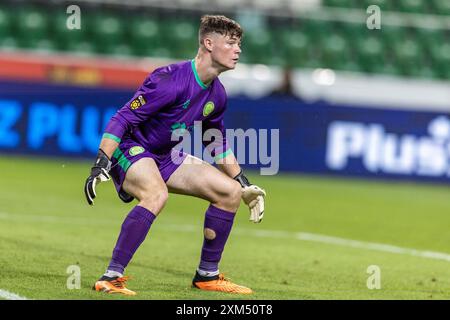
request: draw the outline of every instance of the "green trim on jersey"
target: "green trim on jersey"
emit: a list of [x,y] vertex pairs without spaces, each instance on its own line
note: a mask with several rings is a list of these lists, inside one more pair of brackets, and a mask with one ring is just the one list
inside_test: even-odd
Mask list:
[[228,150],[218,155],[216,155],[214,159],[216,160],[214,161],[217,161],[224,158],[233,152],[231,151],[233,150],[229,149]]
[[113,157],[117,159],[118,163],[122,168],[124,171],[125,172],[128,170],[131,165],[131,163],[122,152],[118,147],[114,152],[113,155]]
[[102,137],[102,138],[106,138],[116,141],[118,143],[122,142],[120,141],[122,140],[118,137],[112,134],[108,133],[104,133]]
[[195,59],[192,59],[191,62],[192,71],[193,71],[196,81],[200,86],[203,89],[207,89],[208,87],[207,85],[202,82],[199,76],[195,67]]

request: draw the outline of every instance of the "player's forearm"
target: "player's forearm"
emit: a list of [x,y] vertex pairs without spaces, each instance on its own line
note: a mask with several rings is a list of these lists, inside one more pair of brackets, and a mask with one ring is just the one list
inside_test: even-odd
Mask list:
[[104,137],[101,141],[100,146],[99,148],[107,155],[109,159],[111,159],[114,152],[117,148],[119,144],[118,142],[112,139]]
[[240,166],[237,161],[237,160],[232,152],[225,157],[219,160],[216,160],[216,163],[220,170],[230,177],[233,178],[239,174],[241,170]]

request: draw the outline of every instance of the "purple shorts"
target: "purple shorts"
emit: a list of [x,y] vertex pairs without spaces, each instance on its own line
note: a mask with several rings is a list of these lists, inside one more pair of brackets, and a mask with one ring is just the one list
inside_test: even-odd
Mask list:
[[138,143],[129,138],[124,138],[119,145],[112,157],[112,166],[110,172],[110,174],[114,182],[116,189],[119,194],[126,194],[122,188],[123,183],[125,179],[127,170],[137,161],[143,158],[152,158],[155,162],[165,183],[181,164],[187,155],[186,153],[173,149],[169,152],[164,154],[156,154],[149,151],[144,148]]

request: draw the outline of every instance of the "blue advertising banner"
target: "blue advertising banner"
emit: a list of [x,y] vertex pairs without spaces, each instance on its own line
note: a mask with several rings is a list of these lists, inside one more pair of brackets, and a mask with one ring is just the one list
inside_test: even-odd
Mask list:
[[8,152],[46,155],[92,157],[97,151],[103,128],[120,105],[128,101],[130,94],[129,90],[122,92],[114,90],[81,88],[52,85],[16,83],[0,83],[0,152]]
[[[257,169],[266,168],[266,174],[273,174],[279,171],[334,174],[355,176],[442,181],[447,182],[450,176],[450,121],[448,115],[439,113],[330,105],[324,102],[308,103],[292,98],[269,97],[256,100],[240,97],[230,97],[225,120],[226,126],[231,129],[242,129],[248,140],[243,158],[247,167]],[[132,97],[133,92],[104,89],[70,87],[46,84],[0,82],[0,153],[94,158],[103,130],[114,112]],[[257,150],[255,157],[249,150]],[[235,150],[239,159],[241,155]]]

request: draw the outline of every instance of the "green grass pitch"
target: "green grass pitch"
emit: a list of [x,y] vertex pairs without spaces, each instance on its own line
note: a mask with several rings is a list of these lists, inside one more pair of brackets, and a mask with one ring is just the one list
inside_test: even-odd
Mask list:
[[[1,156],[0,203],[0,289],[31,299],[331,299],[450,299],[450,260],[429,258],[380,250],[371,250],[365,246],[353,247],[343,243],[309,241],[296,237],[297,232],[309,233],[425,251],[432,251],[450,254],[450,189],[445,186],[329,178],[301,175],[260,176],[250,173],[251,181],[265,188],[267,192],[265,220],[259,225],[248,222],[248,209],[242,203],[219,268],[235,282],[251,287],[255,292],[251,297],[200,291],[190,287],[191,279],[198,264],[202,240],[203,215],[208,204],[203,200],[171,194],[167,205],[153,225],[144,243],[138,250],[126,271],[133,278],[129,283],[129,288],[139,292],[135,298],[98,293],[91,290],[93,284],[106,268],[123,219],[133,205],[122,203],[115,194],[112,182],[99,185],[95,207],[89,207],[84,199],[83,185],[91,166],[91,162],[71,162],[67,160],[40,160]],[[81,273],[81,289],[67,289],[67,268],[72,265],[80,266]],[[372,264],[380,267],[381,289],[367,289],[367,268]]]

